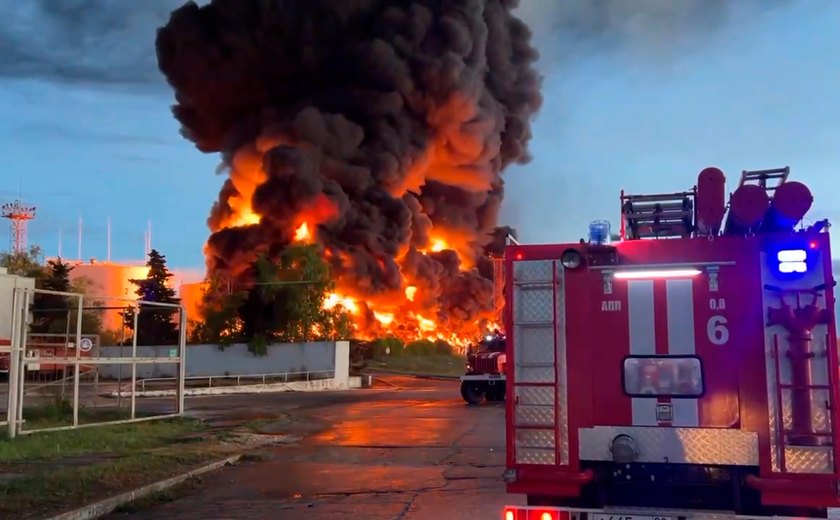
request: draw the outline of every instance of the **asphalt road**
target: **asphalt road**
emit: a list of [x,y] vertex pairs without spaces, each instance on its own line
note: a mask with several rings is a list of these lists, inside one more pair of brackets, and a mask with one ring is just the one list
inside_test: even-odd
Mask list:
[[362,390],[340,393],[307,393],[189,398],[188,411],[220,426],[278,413],[282,418],[267,427],[268,431],[301,436],[296,444],[270,448],[267,460],[247,462],[212,473],[183,497],[131,514],[111,514],[108,519],[154,520],[223,519],[310,519],[361,518],[373,520],[409,519],[420,520],[498,518],[504,505],[524,503],[523,496],[506,495],[501,477],[504,467],[504,408],[499,404],[469,407],[461,400],[456,382],[422,380],[400,377],[385,377],[398,388]]

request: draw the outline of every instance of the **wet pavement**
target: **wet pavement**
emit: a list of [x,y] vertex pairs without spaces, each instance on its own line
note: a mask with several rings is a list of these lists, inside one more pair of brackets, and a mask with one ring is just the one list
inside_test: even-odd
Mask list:
[[467,407],[460,398],[457,382],[422,380],[400,377],[385,377],[386,381],[399,386],[340,393],[307,393],[196,398],[188,400],[188,411],[222,427],[258,417],[277,417],[263,426],[263,431],[300,436],[298,444],[268,449],[259,461],[246,462],[203,477],[201,483],[173,502],[162,503],[132,514],[111,514],[108,519],[267,519],[305,518],[314,520],[344,518],[421,520],[499,518],[504,504],[523,504],[523,496],[506,495],[501,477],[504,467],[504,410],[501,404]]

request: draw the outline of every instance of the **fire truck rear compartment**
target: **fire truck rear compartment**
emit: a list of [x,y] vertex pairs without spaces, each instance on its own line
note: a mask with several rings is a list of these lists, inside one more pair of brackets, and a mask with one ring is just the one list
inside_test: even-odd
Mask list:
[[[758,468],[655,463],[636,463],[622,464],[607,462],[581,461],[581,469],[592,469],[595,473],[595,479],[581,489],[581,494],[574,505],[589,508],[601,508],[614,506],[667,508],[672,509],[698,509],[725,510],[747,513],[760,504],[759,493],[744,488],[743,484],[746,474],[757,473]],[[650,493],[651,487],[655,487],[658,493]]]
[[747,485],[748,475],[759,475],[759,467],[727,466],[656,463],[634,463],[624,464],[596,461],[581,461],[581,470],[591,469],[595,474],[593,480],[582,487],[579,497],[563,498],[534,495],[528,496],[528,505],[571,507],[584,509],[625,508],[643,508],[647,510],[690,510],[727,511],[742,515],[765,516],[769,514],[785,516],[825,517],[826,509],[761,506],[761,494]]

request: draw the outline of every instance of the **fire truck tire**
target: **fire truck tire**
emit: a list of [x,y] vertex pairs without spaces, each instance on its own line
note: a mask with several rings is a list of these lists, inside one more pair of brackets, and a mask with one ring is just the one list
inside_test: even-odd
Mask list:
[[505,400],[506,389],[504,383],[498,382],[492,385],[488,385],[486,393],[486,397],[487,401],[492,402],[497,402]]
[[479,381],[463,381],[461,384],[461,393],[463,400],[469,404],[479,404],[484,400],[486,391],[486,384]]

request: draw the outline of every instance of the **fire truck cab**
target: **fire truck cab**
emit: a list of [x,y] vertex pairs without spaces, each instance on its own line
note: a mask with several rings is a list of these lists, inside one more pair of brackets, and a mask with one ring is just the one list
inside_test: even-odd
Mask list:
[[505,520],[681,520],[697,518],[840,517],[840,455],[837,333],[834,318],[835,296],[827,221],[799,226],[812,203],[811,191],[801,183],[788,180],[789,168],[743,172],[738,186],[726,205],[724,173],[716,168],[706,168],[690,191],[655,195],[621,195],[621,239],[611,243],[602,223],[592,227],[589,241],[544,245],[508,245],[505,254],[505,330],[507,334],[506,473],[507,492],[527,496],[527,506],[508,506],[502,515]]
[[486,398],[487,401],[503,401],[505,397],[505,383],[506,337],[497,330],[486,336],[476,344],[470,346],[467,351],[466,373],[461,378],[461,393],[463,400],[470,404],[477,404]]

